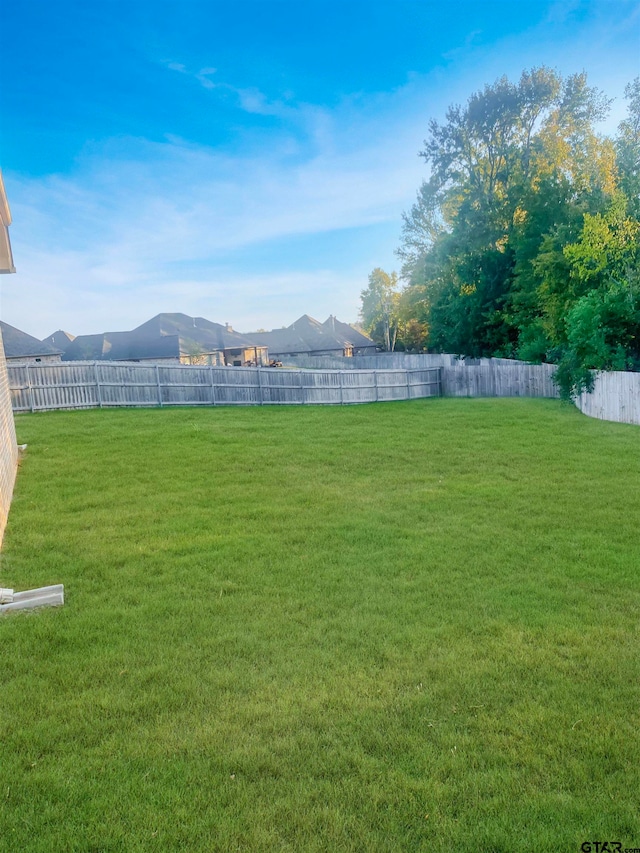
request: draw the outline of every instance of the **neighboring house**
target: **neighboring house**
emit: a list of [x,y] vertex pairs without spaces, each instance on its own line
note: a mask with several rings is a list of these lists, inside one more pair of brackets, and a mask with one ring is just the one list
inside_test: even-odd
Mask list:
[[74,340],[74,336],[69,333],[62,330],[59,330],[42,340],[43,342],[52,345],[63,353],[67,350],[70,344]]
[[373,355],[377,352],[378,348],[375,342],[364,332],[360,329],[352,325],[340,322],[335,316],[331,315],[322,325],[326,328],[333,334],[351,344],[352,351],[352,355]]
[[95,361],[99,360],[118,361],[149,361],[153,362],[164,361],[179,363],[181,354],[181,343],[178,336],[153,337],[148,335],[143,338],[137,337],[131,332],[112,332],[90,335],[78,335],[68,346],[62,357],[64,361]]
[[62,351],[50,344],[39,340],[4,322],[0,321],[7,364],[30,362],[44,363],[49,362],[60,362]]
[[131,334],[179,335],[184,344],[185,351],[181,360],[185,363],[197,364],[210,362],[201,359],[216,353],[220,355],[219,363],[236,366],[242,366],[248,363],[268,365],[268,348],[250,337],[235,332],[229,324],[222,325],[200,317],[195,318],[181,313],[164,313],[157,315],[150,320],[133,330]]
[[348,324],[342,323],[331,315],[323,324],[306,314],[287,327],[267,332],[250,333],[250,337],[267,346],[272,358],[289,358],[301,355],[336,355],[349,357],[362,354],[375,354],[377,345],[364,334]]
[[205,365],[223,365],[268,364],[268,349],[233,331],[230,327],[211,322],[203,318],[194,318],[184,314],[160,314],[131,331],[77,336],[67,347],[63,356],[63,361],[96,360],[175,363]]

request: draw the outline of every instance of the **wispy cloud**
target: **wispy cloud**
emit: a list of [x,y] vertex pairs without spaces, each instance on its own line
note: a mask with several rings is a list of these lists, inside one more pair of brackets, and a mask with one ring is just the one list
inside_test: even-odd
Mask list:
[[[419,145],[419,135],[383,119],[379,104],[343,104],[353,122],[319,107],[306,109],[268,146],[229,154],[174,138],[158,144],[139,139],[114,139],[84,155],[74,175],[32,179],[10,176],[10,195],[14,217],[12,236],[20,276],[5,284],[2,310],[6,320],[44,337],[56,326],[69,326],[89,309],[104,328],[131,325],[124,318],[165,309],[172,293],[172,307],[220,319],[220,312],[238,327],[281,325],[287,304],[312,312],[314,301],[324,306],[317,313],[336,313],[351,321],[356,317],[358,296],[369,269],[357,257],[346,272],[328,257],[325,270],[311,272],[287,256],[286,242],[300,237],[387,224],[396,240],[401,212],[412,199],[420,177],[421,165],[413,153]],[[248,250],[277,242],[284,253],[258,276],[241,261]],[[25,305],[20,293],[40,290],[38,302]],[[398,106],[391,97],[385,105],[387,112]],[[71,332],[104,330],[75,326]],[[282,297],[277,312],[274,308],[277,293]],[[387,260],[393,263],[392,246],[388,247]]]
[[[544,62],[566,73],[581,70],[590,47],[597,41],[599,61],[591,54],[592,82],[611,94],[621,93],[629,63],[614,68],[608,59],[625,37],[618,21],[604,28],[595,17],[554,52],[546,46],[550,23],[533,24],[527,44],[513,36],[490,48],[471,34],[456,56],[426,75],[411,74],[404,85],[385,93],[351,94],[333,107],[301,102],[283,92],[268,93],[260,86],[237,86],[211,64],[189,65],[178,57],[164,63],[167,73],[181,75],[201,97],[224,98],[237,109],[239,133],[232,144],[216,148],[171,136],[161,142],[121,137],[95,143],[80,156],[72,174],[34,178],[4,172],[14,220],[11,232],[18,275],[2,277],[2,319],[42,337],[60,326],[76,333],[131,327],[159,310],[181,310],[228,322],[241,329],[282,325],[304,312],[356,319],[359,295],[373,266],[398,267],[393,252],[399,235],[402,211],[411,205],[425,169],[417,156],[431,117],[441,118],[448,104],[462,101],[473,91],[504,73],[517,77],[523,68]],[[359,235],[377,235],[360,241],[349,260],[332,250],[330,235],[339,233],[357,242]],[[306,238],[327,249],[306,265],[298,247]],[[621,0],[627,21],[638,12],[638,5]],[[276,117],[278,121],[252,121],[255,115]],[[24,293],[37,294],[37,299],[24,300]]]
[[270,100],[258,87],[240,87],[226,81],[213,78],[219,71],[214,67],[203,67],[196,71],[190,71],[184,63],[170,61],[164,63],[169,70],[188,76],[205,89],[210,91],[233,96],[238,108],[250,114],[290,117],[295,113],[290,104],[283,100]]
[[462,57],[470,51],[475,45],[479,43],[479,40],[482,35],[482,31],[477,29],[468,33],[463,44],[448,51],[442,54],[443,58],[448,61],[454,61]]
[[220,85],[210,79],[211,75],[215,75],[218,69],[211,67],[206,67],[201,69],[194,75],[196,80],[206,89],[213,89]]
[[564,24],[573,17],[583,3],[583,0],[555,0],[550,6],[545,17],[545,23],[554,24]]

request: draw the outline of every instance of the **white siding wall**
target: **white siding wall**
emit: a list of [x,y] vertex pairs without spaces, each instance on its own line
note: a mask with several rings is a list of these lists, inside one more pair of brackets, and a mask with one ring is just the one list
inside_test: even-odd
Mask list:
[[9,511],[17,469],[18,453],[7,370],[1,333],[0,331],[0,543],[1,543],[5,528]]

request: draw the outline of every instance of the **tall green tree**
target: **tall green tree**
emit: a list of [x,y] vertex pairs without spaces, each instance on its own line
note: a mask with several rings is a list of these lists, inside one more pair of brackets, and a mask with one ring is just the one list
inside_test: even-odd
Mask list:
[[[616,141],[598,135],[596,125],[606,116],[610,103],[603,93],[589,86],[585,73],[564,77],[545,67],[523,72],[517,84],[503,77],[471,96],[465,106],[451,106],[443,124],[431,120],[422,155],[430,172],[411,210],[403,218],[402,243],[398,252],[407,292],[418,291],[416,318],[428,328],[428,347],[471,355],[506,355],[553,361],[585,357],[586,349],[577,347],[578,326],[584,331],[588,316],[598,323],[594,297],[584,304],[579,302],[598,287],[602,309],[633,322],[633,310],[623,312],[622,283],[632,280],[615,265],[621,251],[627,265],[634,252],[619,245],[623,235],[634,234],[640,158],[640,82],[628,86],[629,116],[620,126]],[[603,263],[599,279],[584,274],[586,269]],[[629,335],[622,346],[629,352]]]
[[616,148],[617,164],[620,176],[620,187],[627,199],[629,213],[637,219],[640,219],[640,77],[636,77],[625,89],[625,96],[628,103],[628,115],[618,126],[618,134],[615,142]]
[[620,190],[614,197],[604,213],[586,214],[579,238],[576,242],[565,246],[563,252],[568,264],[569,279],[578,296],[568,309],[564,318],[566,341],[559,363],[558,380],[563,396],[573,397],[584,389],[590,390],[593,384],[592,370],[640,370],[640,222],[627,214],[627,199]]
[[389,274],[380,268],[375,268],[369,276],[367,288],[361,292],[361,306],[360,317],[362,326],[375,342],[381,346],[387,351],[391,351],[395,349],[400,322],[400,296],[397,273],[393,272]]

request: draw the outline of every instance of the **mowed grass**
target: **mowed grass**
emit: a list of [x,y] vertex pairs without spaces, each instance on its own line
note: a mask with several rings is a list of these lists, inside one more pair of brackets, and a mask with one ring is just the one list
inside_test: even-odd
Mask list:
[[623,847],[640,846],[640,680],[638,616],[640,601],[640,429],[600,422],[554,400],[431,400],[344,408],[117,410],[19,416],[18,440],[29,444],[19,475],[0,565],[1,585],[22,589],[63,581],[65,608],[10,614],[0,618],[0,851],[12,851],[487,851],[578,851],[585,840],[619,840]]

